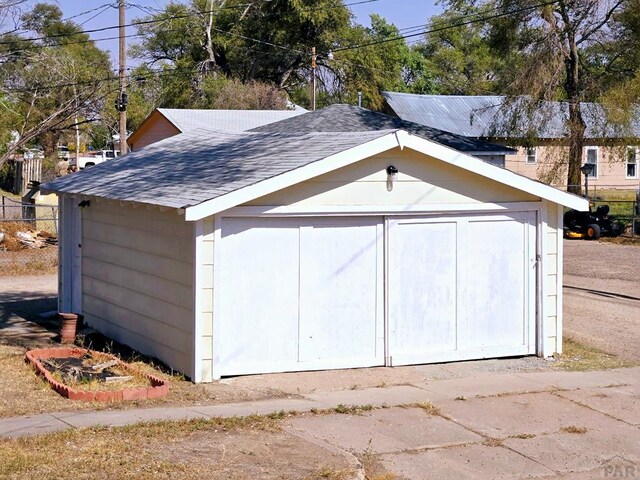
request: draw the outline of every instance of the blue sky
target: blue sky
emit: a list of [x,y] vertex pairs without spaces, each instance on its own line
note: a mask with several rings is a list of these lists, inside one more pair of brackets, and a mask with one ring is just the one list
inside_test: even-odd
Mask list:
[[[416,0],[376,0],[369,3],[350,6],[355,15],[357,22],[369,26],[369,15],[377,12],[399,28],[411,27],[427,23],[429,17],[440,12],[441,8],[432,1]],[[117,9],[108,7],[73,18],[75,22],[82,24],[84,29],[93,29],[117,24],[118,20]],[[107,4],[112,0],[40,0],[58,4],[64,13],[65,19]],[[167,0],[127,0],[133,5],[127,9],[127,23],[136,18],[146,14],[143,9],[148,8],[162,8],[170,2]],[[117,40],[98,42],[99,47],[108,49],[113,52],[117,51]],[[117,31],[112,30],[102,33],[94,34],[92,38],[111,37],[117,35]],[[345,4],[354,3],[361,0],[346,0]],[[136,39],[128,39],[128,42],[132,42]],[[127,33],[134,33],[131,28]]]

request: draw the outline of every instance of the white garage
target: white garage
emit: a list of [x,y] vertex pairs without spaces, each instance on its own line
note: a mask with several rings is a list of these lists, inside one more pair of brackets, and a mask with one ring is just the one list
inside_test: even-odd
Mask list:
[[[202,139],[183,134],[111,162],[49,184],[46,188],[61,195],[63,226],[61,246],[61,309],[83,312],[88,323],[116,339],[160,359],[200,383],[226,376],[258,373],[415,364],[520,355],[551,355],[562,350],[562,206],[586,210],[587,201],[400,130],[374,132],[275,134],[219,134]],[[182,154],[175,157],[177,141]]]

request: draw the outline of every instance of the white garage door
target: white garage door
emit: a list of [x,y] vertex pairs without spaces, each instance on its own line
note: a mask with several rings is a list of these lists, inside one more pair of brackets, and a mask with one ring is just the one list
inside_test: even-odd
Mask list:
[[392,365],[397,365],[530,354],[535,353],[535,283],[536,233],[535,214],[529,212],[504,215],[428,218],[398,218],[389,221],[389,353]]
[[221,293],[216,292],[216,298],[220,303],[219,339],[219,358],[222,375],[383,365],[384,361],[382,218],[286,219],[223,218],[221,260]]

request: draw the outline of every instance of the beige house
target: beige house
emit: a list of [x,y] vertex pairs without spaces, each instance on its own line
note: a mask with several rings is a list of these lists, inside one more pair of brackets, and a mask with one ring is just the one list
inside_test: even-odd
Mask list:
[[308,110],[295,105],[292,109],[282,110],[224,110],[202,109],[181,109],[157,108],[146,118],[136,131],[127,138],[127,142],[131,151],[135,151],[156,142],[179,134],[200,130],[210,130],[240,132],[278,121],[304,114]]
[[401,365],[521,355],[549,356],[562,351],[562,208],[588,209],[586,200],[490,164],[471,155],[401,129],[344,131],[352,121],[343,121],[342,131],[314,131],[311,126],[321,124],[322,111],[307,113],[300,132],[286,119],[288,132],[183,133],[117,159],[51,182],[42,188],[59,195],[61,211],[59,310],[84,313],[86,323],[116,340],[157,358],[199,383],[227,376],[258,373]]
[[[566,142],[565,120],[567,116],[566,104],[558,102],[545,102],[536,113],[535,127],[531,130],[529,122],[522,121],[523,115],[510,115],[518,109],[505,104],[505,96],[462,96],[420,95],[390,92],[384,92],[387,112],[406,120],[432,126],[471,138],[489,140],[512,147],[518,153],[505,156],[505,168],[522,175],[566,189],[568,148]],[[594,164],[594,171],[589,177],[589,184],[594,187],[637,190],[639,186],[638,146],[635,141],[615,140],[624,137],[605,123],[606,114],[599,105],[584,102],[582,109],[587,128],[586,134],[587,140],[583,155],[583,163]],[[640,138],[640,130],[633,135],[625,134],[626,137]]]

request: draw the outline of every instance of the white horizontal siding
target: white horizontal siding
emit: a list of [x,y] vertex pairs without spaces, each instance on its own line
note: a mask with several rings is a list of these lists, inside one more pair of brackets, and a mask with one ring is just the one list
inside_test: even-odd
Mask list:
[[163,212],[125,206],[111,202],[93,202],[83,212],[82,270],[83,310],[88,324],[116,340],[163,361],[175,369],[192,376],[193,315],[193,227],[173,211]]

